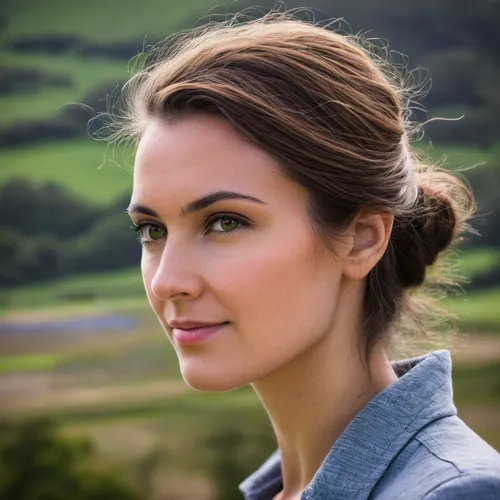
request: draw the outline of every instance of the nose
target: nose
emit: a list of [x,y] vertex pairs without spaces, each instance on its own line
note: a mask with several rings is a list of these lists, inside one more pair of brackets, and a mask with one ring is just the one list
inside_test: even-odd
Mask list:
[[202,279],[197,270],[196,259],[192,258],[190,252],[178,246],[176,248],[172,245],[165,245],[159,264],[153,272],[150,287],[151,291],[158,300],[165,301],[171,301],[191,299],[199,296],[202,292]]

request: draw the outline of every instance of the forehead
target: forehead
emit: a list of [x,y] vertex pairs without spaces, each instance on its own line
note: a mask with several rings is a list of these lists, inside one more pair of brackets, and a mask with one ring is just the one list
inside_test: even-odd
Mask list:
[[[220,118],[202,115],[184,118],[172,123],[155,121],[149,123],[139,143],[134,165],[134,198],[143,196],[148,199],[159,196],[164,199],[167,192],[171,195],[182,192],[197,195],[213,190],[228,189],[239,189],[243,192],[259,189],[270,190],[283,189],[284,184],[295,184],[285,178],[275,161],[263,150],[241,138],[230,125]],[[299,186],[289,186],[294,190]]]

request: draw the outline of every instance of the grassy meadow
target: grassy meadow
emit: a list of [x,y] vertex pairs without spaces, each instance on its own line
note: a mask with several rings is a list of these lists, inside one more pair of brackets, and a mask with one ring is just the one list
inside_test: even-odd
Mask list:
[[121,196],[131,192],[132,186],[132,158],[116,151],[102,143],[90,139],[41,144],[28,148],[10,149],[0,152],[2,167],[0,171],[0,183],[4,183],[10,179],[18,177],[28,177],[32,182],[41,183],[52,181],[59,183],[76,196],[84,199],[91,203],[104,206],[111,203]]
[[[82,36],[91,40],[101,42],[127,40],[133,38],[143,39],[145,34],[164,37],[171,33],[191,26],[198,20],[211,12],[222,13],[226,12],[225,6],[228,2],[213,2],[213,0],[192,0],[185,2],[178,0],[147,0],[138,9],[137,2],[130,0],[123,0],[118,4],[114,2],[102,2],[98,0],[88,0],[84,3],[76,2],[61,2],[57,0],[49,0],[41,4],[35,4],[29,0],[7,0],[0,9],[1,14],[3,8],[10,23],[3,29],[2,38],[6,39],[13,36],[51,33]],[[16,9],[11,8],[14,1]]]
[[113,61],[103,58],[75,58],[74,56],[62,55],[55,57],[50,57],[44,54],[29,54],[8,53],[0,55],[0,64],[17,67],[29,67],[70,76],[73,82],[72,86],[62,88],[46,87],[35,93],[25,94],[4,95],[0,96],[0,107],[3,111],[0,115],[0,126],[7,125],[18,120],[27,119],[44,118],[54,116],[73,103],[80,103],[85,95],[94,89],[97,84],[104,82],[117,82],[127,77],[127,65],[119,61]]
[[[239,428],[244,430],[244,452],[253,456],[258,464],[269,452],[270,426],[257,398],[248,387],[227,393],[203,393],[191,390],[182,381],[175,352],[147,304],[139,268],[105,273],[72,276],[56,281],[0,290],[0,418],[16,420],[44,414],[56,417],[68,435],[90,435],[97,444],[103,459],[120,467],[124,474],[140,483],[140,471],[145,463],[155,462],[151,498],[211,500],[214,492],[205,465],[217,459],[217,449],[209,444],[221,429]],[[13,37],[50,33],[78,35],[97,42],[160,38],[191,25],[210,11],[214,0],[149,0],[139,6],[131,0],[70,2],[52,0],[36,3],[26,0],[7,1],[0,6],[0,15],[8,21],[0,33],[0,65],[34,67],[71,76],[74,85],[66,88],[42,88],[33,94],[0,95],[0,128],[24,119],[49,118],[58,114],[69,103],[78,102],[97,86],[127,78],[128,63],[95,57],[78,57],[74,55],[22,54],[1,48],[3,43]],[[444,305],[457,316],[456,326],[460,333],[452,339],[455,400],[462,419],[500,451],[500,287],[495,287],[446,299]],[[0,149],[0,185],[20,176],[39,183],[50,181],[60,183],[76,196],[103,207],[131,192],[133,155],[89,138]],[[485,162],[500,167],[500,145],[486,149],[421,145],[422,151],[448,168],[457,169]],[[457,272],[469,280],[500,266],[500,255],[496,249],[459,251]],[[46,331],[46,325],[75,318],[113,317],[133,319],[131,327],[116,329],[106,327],[71,331]],[[15,331],[16,323],[37,325],[28,332]],[[212,12],[226,12],[222,4]]]
[[[55,0],[38,4],[25,0],[17,1],[14,9],[7,0],[0,7],[0,14],[9,20],[0,33],[0,44],[15,37],[51,34],[79,36],[93,42],[116,42],[133,39],[139,42],[138,47],[145,46],[165,38],[172,33],[191,27],[199,20],[209,15],[223,15],[226,11],[223,1],[217,8],[212,0],[192,0],[188,2],[177,0],[149,0],[138,10],[136,1],[104,2],[96,0],[82,2],[62,2]],[[84,96],[100,84],[121,81],[129,76],[130,67],[125,61],[116,61],[101,57],[78,57],[72,54],[57,55],[21,53],[0,49],[0,64],[19,67],[25,66],[70,76],[74,85],[65,89],[47,87],[31,94],[0,95],[0,127],[21,119],[50,117],[54,115],[68,104],[81,102]]]

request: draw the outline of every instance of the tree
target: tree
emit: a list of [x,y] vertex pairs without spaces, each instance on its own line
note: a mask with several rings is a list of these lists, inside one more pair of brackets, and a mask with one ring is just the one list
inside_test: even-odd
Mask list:
[[124,211],[111,211],[98,219],[91,229],[81,237],[73,241],[66,249],[66,269],[71,272],[96,271],[107,270],[138,266],[140,262],[141,248],[130,227],[130,221]]
[[87,231],[100,213],[100,209],[89,206],[85,201],[77,198],[71,194],[62,186],[54,182],[48,182],[39,186],[23,178],[16,178],[9,181],[0,188],[0,212],[13,215],[2,219],[1,226],[6,229],[21,230],[24,236],[55,236],[61,238],[67,238],[79,235]]
[[14,425],[4,425],[0,437],[0,500],[107,500],[111,499],[130,500],[139,500],[139,494],[109,471],[98,470],[91,465],[96,452],[89,439],[68,439],[62,437],[54,422],[47,420],[36,420]]

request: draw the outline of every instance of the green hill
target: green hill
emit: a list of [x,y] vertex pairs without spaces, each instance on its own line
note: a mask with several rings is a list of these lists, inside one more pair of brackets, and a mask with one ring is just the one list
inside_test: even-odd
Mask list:
[[90,139],[43,144],[27,148],[10,149],[0,152],[0,157],[2,164],[0,171],[0,185],[15,177],[25,177],[35,182],[55,181],[61,184],[72,193],[94,204],[107,205],[126,193],[130,193],[132,188],[132,156],[125,157],[122,151],[115,151],[104,144]]
[[165,38],[170,34],[191,26],[213,8],[213,0],[192,0],[185,2],[178,0],[149,0],[142,2],[139,8],[137,3],[129,0],[120,2],[94,0],[82,2],[64,2],[53,0],[41,3],[20,0],[9,6],[9,1],[0,8],[0,15],[6,25],[0,33],[0,66],[28,67],[70,76],[74,84],[66,88],[43,88],[35,93],[0,94],[0,126],[7,125],[19,119],[49,117],[56,113],[69,102],[80,102],[87,93],[103,82],[121,81],[128,76],[127,61],[118,61],[100,57],[79,57],[72,53],[60,55],[24,53],[7,49],[9,41],[25,36],[48,35],[64,35],[83,38],[88,41],[99,42],[116,42],[124,40],[137,40],[137,48],[141,48],[141,39],[146,42]]
[[144,0],[139,3],[135,0],[106,1],[98,0],[87,0],[83,2],[52,0],[37,3],[29,0],[6,0],[0,8],[0,15],[6,19],[6,25],[1,36],[0,41],[14,36],[53,33],[60,34],[80,35],[95,41],[115,41],[138,37],[142,38],[147,34],[163,37],[174,31],[191,26],[193,22],[204,16],[217,5],[222,6],[215,12],[224,12],[223,5],[229,3],[223,0],[218,2],[211,0]]

